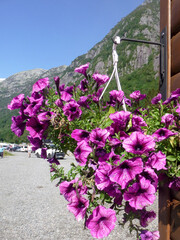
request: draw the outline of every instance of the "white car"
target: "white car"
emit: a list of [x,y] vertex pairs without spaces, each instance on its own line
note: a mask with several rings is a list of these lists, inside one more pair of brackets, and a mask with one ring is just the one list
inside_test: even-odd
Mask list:
[[[53,157],[54,157],[55,154],[56,158],[60,158],[63,159],[65,155],[64,152],[57,150],[53,148],[50,148],[46,150],[48,160],[49,159]],[[41,148],[40,148],[35,151],[35,155],[39,158],[41,157]]]
[[22,146],[20,149],[21,152],[28,152],[28,147],[26,146]]

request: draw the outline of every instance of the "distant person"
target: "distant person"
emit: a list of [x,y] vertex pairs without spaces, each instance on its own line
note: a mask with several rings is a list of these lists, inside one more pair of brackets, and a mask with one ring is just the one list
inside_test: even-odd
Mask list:
[[1,145],[0,147],[0,155],[3,159],[3,153],[4,149]]
[[32,151],[32,147],[31,144],[28,144],[28,156],[30,159]]

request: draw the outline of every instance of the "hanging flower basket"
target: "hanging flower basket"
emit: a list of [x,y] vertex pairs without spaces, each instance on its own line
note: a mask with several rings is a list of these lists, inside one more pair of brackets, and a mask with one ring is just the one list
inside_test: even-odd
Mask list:
[[[130,232],[135,231],[138,239],[159,239],[159,231],[149,232],[148,225],[156,216],[156,212],[147,210],[147,207],[153,204],[157,196],[159,182],[163,181],[164,174],[170,178],[170,182],[167,187],[180,191],[180,142],[179,138],[180,118],[180,89],[175,90],[166,101],[162,102],[160,93],[152,99],[151,104],[145,108],[142,103],[147,96],[139,91],[134,91],[128,99],[122,90],[114,90],[109,93],[108,101],[102,98],[103,85],[109,80],[109,76],[96,73],[91,76],[87,73],[90,64],[86,64],[74,70],[84,76],[78,86],[73,85],[67,87],[60,83],[59,77],[54,78],[56,89],[50,86],[49,78],[41,79],[33,85],[31,97],[26,97],[22,94],[14,98],[8,106],[9,110],[20,109],[18,116],[13,116],[11,129],[17,136],[21,136],[25,128],[29,133],[28,138],[35,150],[42,147],[42,157],[46,158],[46,150],[45,139],[51,139],[57,148],[65,152],[72,151],[76,160],[76,164],[72,163],[70,171],[66,173],[55,157],[49,160],[52,180],[57,179],[60,192],[67,201],[67,209],[73,213],[77,221],[84,221],[85,226],[94,238],[100,239],[109,235],[114,228],[117,221],[118,214],[123,211],[124,216],[120,224],[124,225],[129,223]],[[139,219],[139,225],[133,221]],[[122,108],[125,103],[126,109]]]

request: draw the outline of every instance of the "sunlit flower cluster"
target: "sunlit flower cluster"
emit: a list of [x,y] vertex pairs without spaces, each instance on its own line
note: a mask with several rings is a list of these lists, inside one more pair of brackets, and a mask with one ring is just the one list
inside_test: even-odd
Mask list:
[[[69,173],[65,175],[62,167],[58,168],[59,162],[55,157],[48,159],[51,168],[52,178],[59,178],[59,186],[60,192],[68,202],[67,207],[69,211],[73,213],[77,221],[84,220],[93,237],[98,239],[108,236],[115,226],[120,211],[124,210],[123,224],[133,219],[139,219],[139,227],[130,225],[131,229],[135,230],[139,239],[159,239],[158,231],[151,232],[147,230],[148,225],[156,216],[155,211],[148,211],[147,207],[153,204],[155,200],[159,181],[165,172],[170,179],[169,188],[180,189],[180,148],[178,135],[180,118],[180,89],[175,90],[166,101],[162,102],[161,93],[151,100],[151,107],[141,108],[140,103],[147,97],[138,90],[130,94],[130,99],[126,98],[123,91],[114,90],[109,92],[109,100],[99,99],[103,90],[102,85],[109,81],[109,76],[96,73],[91,76],[87,73],[89,62],[75,69],[75,72],[80,73],[83,77],[78,86],[70,86],[60,85],[59,77],[54,78],[56,89],[51,88],[47,77],[39,80],[33,85],[31,97],[26,97],[22,94],[14,98],[8,106],[9,110],[19,109],[19,115],[12,117],[11,129],[17,136],[21,136],[26,128],[29,133],[28,138],[34,149],[42,148],[42,157],[47,158],[46,149],[44,145],[44,140],[50,138],[64,151],[70,150],[74,155],[77,165],[73,165]],[[123,100],[127,105],[128,111],[121,110]]]

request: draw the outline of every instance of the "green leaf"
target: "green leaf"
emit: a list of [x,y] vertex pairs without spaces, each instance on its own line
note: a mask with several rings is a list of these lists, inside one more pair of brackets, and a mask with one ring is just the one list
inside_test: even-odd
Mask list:
[[176,161],[177,160],[176,156],[172,155],[170,155],[166,157],[167,160],[172,161]]

